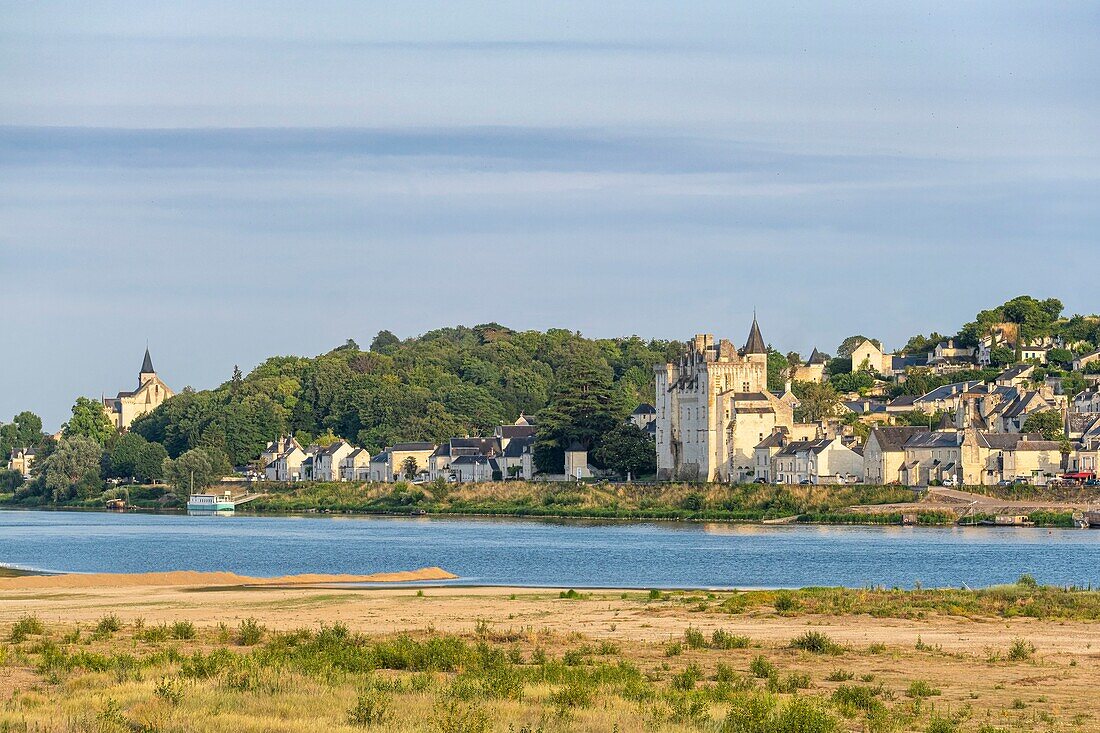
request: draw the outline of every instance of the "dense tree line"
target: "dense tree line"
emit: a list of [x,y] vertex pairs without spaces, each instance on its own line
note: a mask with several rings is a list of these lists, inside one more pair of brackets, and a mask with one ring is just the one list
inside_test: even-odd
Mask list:
[[674,358],[683,346],[677,342],[645,341],[639,338],[589,339],[562,329],[517,332],[496,324],[448,328],[403,340],[386,331],[380,332],[366,351],[352,341],[316,358],[271,357],[246,376],[236,372],[231,380],[212,390],[185,390],[133,424],[132,432],[163,446],[171,458],[197,447],[221,452],[236,466],[256,459],[269,439],[290,432],[305,444],[329,433],[376,452],[396,442],[418,440],[439,442],[458,435],[488,434],[499,424],[513,422],[522,412],[540,422],[538,462],[547,471],[557,467],[566,444],[576,439],[594,451],[602,435],[624,420],[640,402],[653,402],[653,365]]

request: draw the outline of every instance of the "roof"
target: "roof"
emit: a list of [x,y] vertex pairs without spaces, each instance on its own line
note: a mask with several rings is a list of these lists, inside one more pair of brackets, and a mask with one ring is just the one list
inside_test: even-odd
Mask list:
[[502,426],[498,426],[498,432],[502,438],[512,439],[530,437],[534,436],[537,432],[537,428],[530,425],[506,425]]
[[914,435],[905,442],[904,447],[906,450],[913,449],[927,449],[956,447],[961,444],[963,433],[952,431],[939,431],[930,433],[926,431]]
[[144,359],[142,365],[140,373],[156,373],[152,363],[150,353],[147,347],[144,355]]
[[961,382],[943,385],[923,395],[917,399],[917,402],[940,401],[967,391],[984,384],[981,380],[973,380],[969,381]]
[[825,364],[828,360],[826,356],[822,353],[815,347],[807,363],[808,364]]
[[655,414],[656,412],[655,408],[651,405],[647,403],[641,403],[636,407],[632,413],[634,415],[642,415]]
[[822,438],[813,440],[790,441],[777,455],[794,455],[801,452],[810,451],[819,453],[825,449],[834,440],[830,438]]
[[997,376],[997,381],[1017,379],[1035,370],[1035,366],[1031,364],[1019,364],[1006,370]]
[[785,434],[781,432],[774,432],[755,446],[757,448],[771,448],[776,447],[781,448],[786,438]]
[[757,320],[754,314],[752,325],[744,349],[744,354],[767,354],[767,348],[761,334]]
[[373,456],[370,463],[388,463],[391,455],[391,450],[387,449]]
[[534,444],[535,439],[532,435],[531,437],[525,437],[512,439],[504,449],[503,454],[505,457],[514,458],[520,457],[528,448]]
[[428,442],[407,442],[403,443],[396,443],[388,450],[393,451],[434,451],[436,447],[435,444]]
[[882,451],[901,451],[906,441],[916,435],[929,432],[927,428],[922,426],[883,426],[872,429],[869,438],[874,437]]
[[1058,441],[1050,441],[1044,440],[1041,434],[1037,433],[1022,434],[1018,433],[1001,433],[979,432],[979,439],[984,447],[996,450],[1058,450],[1061,445]]
[[844,401],[842,404],[852,412],[857,414],[872,413],[880,413],[886,411],[886,404],[875,400],[860,399],[856,400]]
[[566,450],[569,452],[580,452],[587,451],[587,448],[577,440],[573,439]]
[[914,405],[919,396],[915,395],[900,395],[889,403],[889,406],[894,407],[906,407]]
[[499,450],[499,440],[494,437],[490,438],[474,437],[466,437],[462,438],[451,438],[449,442],[453,454],[457,449],[468,448],[473,449],[481,453],[486,454]]
[[487,463],[491,460],[487,456],[481,455],[464,455],[456,458],[451,462],[450,466],[469,465],[474,465]]
[[347,441],[341,439],[334,442],[319,452],[319,455],[333,456],[344,446],[351,447]]

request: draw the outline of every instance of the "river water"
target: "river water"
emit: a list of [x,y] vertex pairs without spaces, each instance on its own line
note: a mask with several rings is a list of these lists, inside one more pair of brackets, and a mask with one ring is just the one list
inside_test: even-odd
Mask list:
[[269,576],[303,573],[368,573],[440,566],[462,577],[459,583],[566,587],[687,588],[845,586],[849,587],[984,586],[1014,581],[1021,573],[1031,573],[1042,583],[1100,586],[1100,531],[997,528],[935,528],[741,525],[658,522],[615,522],[421,517],[239,516],[227,517],[86,512],[0,511],[0,565],[29,569],[72,572],[143,572],[187,569]]

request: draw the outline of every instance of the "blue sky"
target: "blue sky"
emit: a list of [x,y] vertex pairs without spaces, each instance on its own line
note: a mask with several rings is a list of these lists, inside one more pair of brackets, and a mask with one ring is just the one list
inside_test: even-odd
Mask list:
[[1070,312],[1097,312],[1095,263],[1100,241],[1100,11],[1096,3],[500,3],[447,1],[400,3],[7,3],[0,7],[0,302],[5,322],[0,375],[0,420],[32,408],[56,429],[75,398],[132,388],[147,340],[161,375],[175,388],[211,386],[273,354],[319,354],[351,337],[364,344],[382,327],[407,337],[443,325],[497,321],[516,328],[568,327],[591,335],[684,338],[702,330],[741,340],[756,308],[767,340],[782,350],[832,349],[848,334],[862,332],[896,346],[917,331],[953,331],[978,310],[1022,293],[1062,297]]

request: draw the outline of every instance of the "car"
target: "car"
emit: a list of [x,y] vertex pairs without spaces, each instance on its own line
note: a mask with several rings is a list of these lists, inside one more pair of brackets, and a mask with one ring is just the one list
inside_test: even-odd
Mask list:
[[808,479],[800,481],[800,485],[812,485],[812,481],[811,480]]
[[763,477],[762,477],[755,479],[754,483],[763,484],[764,484],[768,483],[767,479]]
[[944,478],[941,484],[944,487],[954,487],[958,485],[958,482],[953,478]]

